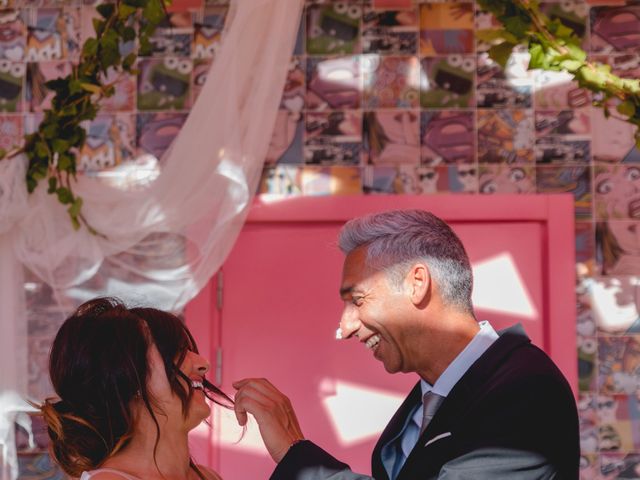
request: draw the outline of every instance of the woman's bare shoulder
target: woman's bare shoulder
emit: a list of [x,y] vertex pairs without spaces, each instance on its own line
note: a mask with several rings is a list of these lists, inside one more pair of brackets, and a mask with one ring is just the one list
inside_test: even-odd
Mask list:
[[[222,480],[222,477],[221,477],[214,471],[208,467],[207,467],[203,465],[198,465],[197,467],[203,474],[207,480]],[[108,480],[110,479],[106,479],[104,480]]]

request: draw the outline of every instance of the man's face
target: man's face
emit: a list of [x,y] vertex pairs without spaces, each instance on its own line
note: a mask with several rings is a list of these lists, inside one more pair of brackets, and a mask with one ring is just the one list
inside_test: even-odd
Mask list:
[[365,267],[366,247],[359,247],[350,253],[345,259],[340,289],[341,297],[344,302],[344,308],[340,323],[342,338],[354,337],[373,353],[374,357],[383,363],[386,370],[390,373],[413,371],[410,352],[412,333],[415,338],[416,331],[412,328],[409,314],[411,303],[408,295],[404,293],[405,288],[392,285],[384,272]]

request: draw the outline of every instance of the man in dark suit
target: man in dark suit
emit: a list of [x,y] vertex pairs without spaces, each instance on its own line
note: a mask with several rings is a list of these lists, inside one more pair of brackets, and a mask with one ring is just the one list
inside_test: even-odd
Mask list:
[[[486,322],[477,322],[471,305],[472,275],[470,263],[461,241],[444,221],[425,211],[411,210],[386,212],[355,219],[344,225],[339,238],[340,249],[346,254],[340,291],[345,304],[338,333],[341,338],[355,338],[366,345],[389,373],[416,372],[420,379],[382,433],[372,455],[372,477],[378,480],[448,479],[578,479],[579,441],[577,409],[571,389],[562,374],[544,352],[533,345],[519,325],[498,333]],[[247,412],[254,414],[267,449],[277,463],[272,480],[350,480],[372,478],[352,472],[348,466],[304,438],[289,400],[265,379],[247,379],[236,383],[236,414],[240,423],[245,425]]]

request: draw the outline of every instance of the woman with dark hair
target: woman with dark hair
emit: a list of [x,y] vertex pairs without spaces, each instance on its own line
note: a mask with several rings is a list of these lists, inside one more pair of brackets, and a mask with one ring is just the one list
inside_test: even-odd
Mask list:
[[100,298],[84,303],[64,323],[56,335],[50,355],[50,377],[58,399],[48,399],[40,407],[47,425],[52,444],[52,456],[68,475],[86,480],[192,479],[220,480],[216,473],[193,462],[188,452],[187,433],[209,416],[210,410],[206,398],[226,407],[233,406],[233,401],[204,378],[210,365],[198,352],[194,339],[184,324],[175,315],[152,308],[128,308],[116,299]]

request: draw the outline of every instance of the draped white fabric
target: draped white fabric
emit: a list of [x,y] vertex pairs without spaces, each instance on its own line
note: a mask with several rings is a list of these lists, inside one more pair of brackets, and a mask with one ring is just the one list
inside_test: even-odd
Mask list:
[[302,7],[302,0],[237,0],[232,3],[222,41],[205,84],[184,125],[170,148],[157,165],[147,158],[148,171],[141,168],[111,172],[114,180],[81,175],[73,188],[84,200],[83,210],[88,222],[102,235],[93,235],[85,229],[73,230],[65,209],[41,186],[31,195],[27,194],[24,179],[25,157],[0,161],[0,351],[0,392],[14,391],[26,396],[27,352],[22,264],[63,296],[79,302],[96,295],[115,295],[130,303],[151,305],[165,309],[180,309],[202,288],[226,258],[243,223],[258,183],[273,127],[294,45]]

